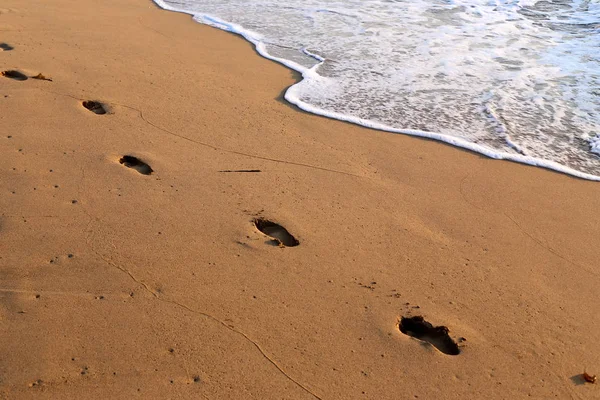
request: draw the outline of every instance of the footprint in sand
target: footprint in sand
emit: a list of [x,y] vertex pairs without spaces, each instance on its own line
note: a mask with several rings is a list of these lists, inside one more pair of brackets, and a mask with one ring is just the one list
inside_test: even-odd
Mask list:
[[140,173],[146,175],[150,175],[154,170],[146,163],[136,157],[128,155],[125,155],[118,161],[126,167],[134,169]]
[[1,75],[7,78],[14,79],[12,80],[24,81],[28,79],[26,75],[18,71],[14,70],[6,70],[8,71],[3,71],[2,70]]
[[258,218],[254,220],[254,224],[259,231],[270,237],[280,245],[290,247],[299,246],[299,241],[292,235],[282,226],[278,224],[268,220],[262,218]]
[[402,317],[399,326],[400,331],[405,334],[418,339],[429,343],[445,354],[452,355],[456,355],[460,354],[460,350],[456,342],[448,334],[449,331],[447,327],[443,326],[437,326],[435,327],[430,323],[424,320],[423,316],[416,316],[412,317]]
[[6,43],[0,43],[0,51],[9,51],[14,49],[15,48],[11,46]]
[[87,100],[89,101],[83,101],[82,103],[83,107],[84,107],[90,111],[98,115],[103,115],[107,113],[107,112],[103,104],[99,102],[95,101]]

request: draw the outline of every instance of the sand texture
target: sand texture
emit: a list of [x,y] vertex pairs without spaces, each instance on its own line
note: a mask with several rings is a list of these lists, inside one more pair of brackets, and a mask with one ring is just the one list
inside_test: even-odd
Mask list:
[[[147,0],[2,0],[0,14],[0,70],[21,72],[0,78],[0,398],[21,399],[600,399],[600,385],[582,382],[583,369],[600,375],[600,336],[598,242],[600,235],[600,185],[541,169],[486,158],[431,141],[369,130],[304,113],[282,101],[282,92],[299,77],[283,67],[257,56],[251,45],[236,36],[192,22],[190,16],[162,11]],[[409,327],[421,340],[401,332],[398,323],[403,316]],[[255,218],[263,230],[289,244],[283,247],[256,228]],[[461,354],[451,355],[454,342]]]

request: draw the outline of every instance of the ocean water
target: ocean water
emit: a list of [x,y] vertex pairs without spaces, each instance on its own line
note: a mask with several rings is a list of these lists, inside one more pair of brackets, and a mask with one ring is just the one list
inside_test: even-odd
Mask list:
[[600,0],[298,0],[291,2],[280,0],[154,0],[162,8],[192,14],[197,21],[239,34],[254,43],[259,53],[301,72],[304,80],[287,89],[285,99],[307,111],[379,129],[436,139],[493,157],[541,166],[588,179],[600,180]]

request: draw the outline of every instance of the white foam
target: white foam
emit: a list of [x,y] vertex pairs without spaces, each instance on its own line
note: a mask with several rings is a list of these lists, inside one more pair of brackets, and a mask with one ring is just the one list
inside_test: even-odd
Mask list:
[[533,0],[456,0],[450,1],[418,0],[392,3],[378,0],[303,0],[289,6],[275,0],[184,0],[176,6],[165,0],[154,0],[160,7],[193,15],[196,21],[238,34],[254,44],[258,53],[301,73],[304,79],[286,90],[286,100],[309,112],[381,130],[435,139],[498,159],[503,159],[546,168],[590,180],[600,180],[600,142],[592,139],[587,150],[577,143],[600,132],[600,96],[592,90],[600,85],[600,58],[592,51],[597,45],[600,23],[596,33],[593,23],[600,21],[600,8],[597,4],[576,0],[571,10],[546,10]]
[[589,140],[590,144],[590,150],[595,153],[599,155],[600,155],[600,135]]

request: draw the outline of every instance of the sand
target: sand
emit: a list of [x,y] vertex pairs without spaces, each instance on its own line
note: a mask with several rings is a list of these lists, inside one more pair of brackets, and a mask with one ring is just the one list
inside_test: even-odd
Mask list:
[[[194,23],[189,16],[160,10],[148,0],[67,1],[4,0],[0,12],[0,70],[17,70],[30,77],[41,73],[53,81],[0,79],[0,397],[8,399],[202,399],[587,399],[600,398],[600,386],[582,382],[583,369],[600,375],[600,340],[598,242],[600,230],[600,185],[541,169],[487,158],[432,141],[375,131],[304,113],[282,101],[282,91],[298,79],[298,75],[257,55],[250,44],[233,35]],[[461,352],[452,356],[399,330],[399,319],[417,315],[436,326],[446,326]],[[280,224],[299,241],[299,246],[283,247],[255,228],[255,217]],[[119,162],[124,155],[137,157],[154,171],[147,176]],[[81,105],[88,100],[103,102],[108,112],[99,116]]]

